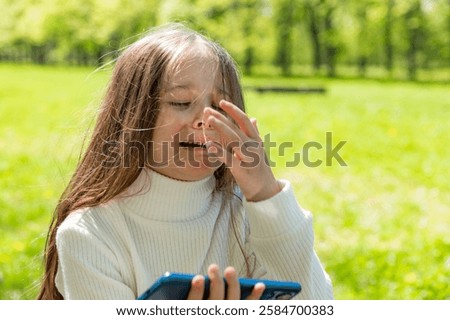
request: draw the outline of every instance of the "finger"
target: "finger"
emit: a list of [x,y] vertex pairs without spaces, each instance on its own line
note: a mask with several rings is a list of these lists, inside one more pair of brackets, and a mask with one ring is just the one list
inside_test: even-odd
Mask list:
[[223,141],[219,141],[224,144],[239,140],[247,140],[249,137],[246,136],[242,130],[241,130],[235,125],[227,119],[222,116],[217,118],[214,114],[210,114],[206,119],[205,124],[208,128],[212,129],[218,133]]
[[[220,144],[216,142],[212,141],[208,141],[206,144],[209,159],[215,160],[225,164],[228,168],[234,168],[237,166],[248,167],[257,162],[260,158],[256,152],[248,153],[248,155],[243,154],[242,150],[238,146],[230,147],[226,149]],[[253,143],[258,144],[254,140]],[[253,145],[249,147],[254,147]],[[214,161],[210,163],[215,163]]]
[[229,267],[225,269],[224,274],[227,284],[227,294],[226,299],[229,300],[240,300],[240,287],[238,278],[235,270],[233,267]]
[[[238,155],[241,156],[239,150],[243,145],[242,141],[249,140],[240,130],[235,131],[229,127],[229,126],[218,119],[213,117],[209,117],[207,121],[219,134],[221,138],[220,144],[221,144],[223,149],[233,154],[237,151],[239,152]],[[240,156],[241,160],[244,159]]]
[[246,114],[239,108],[232,103],[225,100],[220,100],[219,107],[227,113],[237,124],[241,129],[248,137],[256,139],[259,138],[259,135],[255,128]]
[[[235,119],[231,118],[231,116],[225,113],[225,111],[220,112],[220,111],[208,107],[204,109],[204,120],[211,116],[215,117],[227,125],[231,128],[236,131],[238,130],[242,132],[243,136],[251,138],[257,133],[252,126],[252,125],[246,114],[236,107],[237,112],[241,113],[242,121],[238,124]],[[254,137],[259,139],[259,135]],[[208,127],[207,121],[204,122],[206,123]]]
[[238,160],[243,162],[250,163],[258,163],[261,159],[259,158],[264,158],[264,151],[258,152],[258,148],[262,150],[262,142],[260,141],[250,140],[238,132],[234,131],[228,126],[217,118],[208,118],[209,123],[213,126],[223,139],[219,142],[222,144],[222,149],[224,149]]
[[234,155],[237,159],[244,163],[241,164],[248,168],[257,166],[263,161],[265,161],[265,155],[263,147],[261,142],[250,140],[251,141],[246,141],[238,148],[233,149]]
[[252,293],[248,296],[246,300],[259,300],[261,297],[265,289],[265,287],[264,283],[260,283],[262,282],[255,284],[254,289],[253,287]]
[[235,126],[237,129],[238,127],[237,125],[232,118],[222,111],[217,110],[210,107],[208,107],[204,109],[204,111],[203,118],[206,119],[211,115],[219,119],[224,122],[228,122],[229,124]]
[[258,136],[260,135],[259,130],[257,124],[257,119],[255,118],[251,118],[250,120],[258,135]]
[[[251,126],[252,126],[258,137],[256,141],[245,135],[243,131],[222,114],[210,108],[208,112],[205,111],[205,116],[209,114],[205,121],[207,127],[213,130],[214,133],[219,133],[221,140],[220,142],[224,148],[234,156],[238,160],[247,164],[250,166],[257,164],[265,158],[265,154],[262,150],[262,141],[259,136],[256,124],[256,119],[248,119]],[[205,139],[208,140],[208,135],[204,130]]]
[[187,300],[202,300],[203,298],[204,290],[204,286],[205,280],[203,276],[199,275],[197,275],[192,279],[191,284],[191,288],[188,295]]
[[209,300],[223,300],[225,296],[225,284],[223,279],[220,273],[220,269],[219,268],[216,264],[212,264],[208,269],[208,275],[210,279],[210,293],[208,299]]

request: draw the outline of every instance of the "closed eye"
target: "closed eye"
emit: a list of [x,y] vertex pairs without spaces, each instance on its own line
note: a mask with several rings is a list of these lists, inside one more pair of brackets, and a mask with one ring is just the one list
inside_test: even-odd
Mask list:
[[188,101],[184,102],[171,101],[170,100],[169,105],[179,108],[188,108],[191,104],[192,103]]

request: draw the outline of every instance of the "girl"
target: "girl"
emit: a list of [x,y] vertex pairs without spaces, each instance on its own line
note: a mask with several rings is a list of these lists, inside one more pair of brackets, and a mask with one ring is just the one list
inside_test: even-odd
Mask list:
[[[57,206],[47,241],[45,259],[45,273],[39,299],[134,299],[142,293],[160,276],[167,271],[200,274],[193,279],[188,299],[202,299],[205,273],[212,279],[209,299],[240,299],[238,277],[264,278],[297,281],[303,284],[299,299],[332,299],[331,283],[314,251],[311,215],[298,206],[289,181],[276,180],[266,160],[255,120],[247,118],[235,63],[222,47],[195,32],[178,25],[172,25],[152,32],[126,49],[118,59],[90,142]],[[258,300],[264,290],[264,284],[257,284],[249,298]],[[229,287],[225,296],[223,276]]]

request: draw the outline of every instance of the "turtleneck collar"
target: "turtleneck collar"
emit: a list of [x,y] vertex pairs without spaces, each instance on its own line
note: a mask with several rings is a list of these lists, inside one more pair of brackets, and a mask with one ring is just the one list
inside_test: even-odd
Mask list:
[[207,213],[212,201],[216,181],[213,175],[198,181],[184,181],[176,180],[160,174],[150,169],[143,169],[141,173],[133,184],[128,188],[120,202],[121,209],[130,211],[130,212],[153,220],[171,222],[180,222],[192,220],[202,217]]

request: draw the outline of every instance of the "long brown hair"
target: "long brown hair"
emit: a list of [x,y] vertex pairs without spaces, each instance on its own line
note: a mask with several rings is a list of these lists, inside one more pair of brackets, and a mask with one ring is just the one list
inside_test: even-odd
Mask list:
[[[45,252],[45,270],[38,299],[64,299],[56,287],[55,281],[58,265],[58,255],[56,245],[56,234],[59,226],[70,213],[77,209],[98,206],[116,197],[132,184],[145,166],[144,159],[137,154],[130,141],[138,141],[147,146],[146,142],[152,140],[153,131],[159,112],[159,97],[170,66],[178,57],[198,43],[204,44],[218,63],[223,79],[223,84],[231,94],[233,102],[244,110],[244,104],[236,64],[226,51],[218,44],[193,31],[178,24],[171,25],[154,30],[124,50],[117,60],[104,98],[101,104],[98,116],[90,141],[56,207],[47,237]],[[216,190],[226,190],[225,194],[231,197],[235,182],[229,170],[222,165],[215,173],[217,183]],[[123,165],[124,158],[128,161],[127,165]]]

